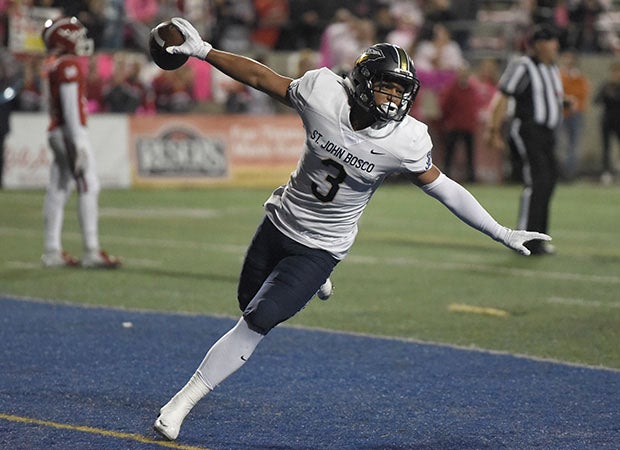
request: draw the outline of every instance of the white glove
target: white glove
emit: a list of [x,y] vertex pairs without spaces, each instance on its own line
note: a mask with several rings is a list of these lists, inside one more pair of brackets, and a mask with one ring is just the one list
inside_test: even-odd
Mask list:
[[76,176],[82,176],[88,167],[88,153],[86,152],[86,148],[82,147],[83,146],[78,146],[75,150],[75,162],[73,171]]
[[504,227],[497,239],[499,242],[523,255],[527,256],[531,254],[530,250],[523,245],[532,240],[538,240],[549,241],[553,238],[543,233],[521,230],[514,230]]
[[73,171],[73,175],[76,179],[84,175],[84,173],[88,167],[88,150],[85,144],[78,141],[67,146],[67,155],[70,160],[70,166]]
[[198,32],[192,24],[185,19],[176,17],[171,19],[171,21],[181,32],[185,38],[185,42],[178,46],[171,46],[166,48],[166,51],[171,54],[180,54],[195,57],[204,60],[209,52],[212,48],[212,45],[202,40]]

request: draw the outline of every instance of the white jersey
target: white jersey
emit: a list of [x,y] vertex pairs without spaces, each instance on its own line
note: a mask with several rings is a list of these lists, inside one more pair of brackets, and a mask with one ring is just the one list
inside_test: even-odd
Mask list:
[[312,70],[290,84],[288,95],[290,100],[302,119],[306,133],[306,140],[300,161],[287,184],[276,189],[265,205],[267,216],[281,232],[290,238],[307,246],[328,251],[337,259],[343,259],[352,245],[358,230],[357,225],[363,211],[374,193],[388,175],[399,172],[422,173],[430,168],[432,143],[426,125],[407,115],[403,121],[382,123],[380,127],[370,127],[355,132],[351,126],[349,98],[345,80],[328,69]]

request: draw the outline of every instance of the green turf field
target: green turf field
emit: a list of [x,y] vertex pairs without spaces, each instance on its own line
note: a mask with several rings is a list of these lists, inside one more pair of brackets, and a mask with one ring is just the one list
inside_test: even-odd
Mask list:
[[[291,323],[317,327],[449,343],[620,369],[620,188],[578,183],[559,186],[554,199],[551,230],[558,253],[555,257],[528,258],[517,255],[460,222],[440,204],[410,185],[387,185],[379,190],[362,219],[358,239],[349,257],[338,266],[332,278],[337,290],[328,302],[314,300]],[[261,204],[271,190],[204,189],[200,190],[104,190],[101,196],[101,239],[103,248],[124,258],[125,266],[116,272],[73,269],[42,269],[38,263],[42,248],[42,191],[0,191],[0,294],[41,298],[100,305],[231,315],[238,316],[235,297],[237,276],[246,247],[262,214]],[[499,221],[514,227],[520,186],[473,186],[469,188]],[[79,256],[81,248],[74,196],[66,211],[64,248]]]

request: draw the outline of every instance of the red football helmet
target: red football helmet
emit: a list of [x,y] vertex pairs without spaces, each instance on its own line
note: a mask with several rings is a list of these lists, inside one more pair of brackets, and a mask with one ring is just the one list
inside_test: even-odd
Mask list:
[[75,17],[63,17],[54,20],[50,19],[45,22],[42,37],[48,51],[56,50],[62,53],[68,53],[83,56],[87,56],[92,54],[94,49],[94,44],[92,39],[87,38],[87,30],[79,20]]

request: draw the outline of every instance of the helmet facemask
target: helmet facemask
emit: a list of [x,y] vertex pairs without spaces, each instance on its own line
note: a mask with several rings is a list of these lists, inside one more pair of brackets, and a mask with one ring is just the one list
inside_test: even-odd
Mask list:
[[[417,91],[417,85],[412,82],[410,78],[394,76],[392,73],[382,73],[377,77],[378,79],[372,82],[372,105],[370,105],[375,116],[381,120],[387,120],[402,121],[409,111],[411,107]],[[379,92],[387,97],[387,101],[381,104],[377,104],[375,96]],[[395,92],[391,89],[385,88],[394,84],[395,82],[400,88]]]
[[74,17],[67,17],[54,20],[48,20],[43,31],[43,39],[47,49],[50,51],[73,54],[80,56],[91,56],[94,50],[94,44],[93,40],[88,38],[86,28]]
[[[415,75],[415,69],[413,63],[401,48],[390,44],[376,44],[365,51],[358,59],[349,77],[353,87],[352,96],[360,107],[373,115],[377,120],[386,121],[402,121],[409,111],[414,101],[420,86],[419,81]],[[402,93],[387,92],[381,89],[388,83],[397,83],[402,89]],[[388,101],[380,105],[376,104],[375,95],[378,91],[387,96]]]

